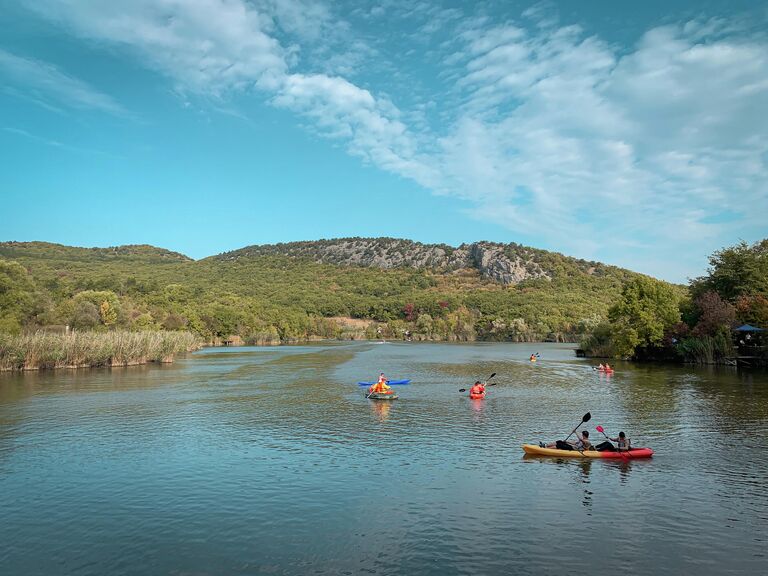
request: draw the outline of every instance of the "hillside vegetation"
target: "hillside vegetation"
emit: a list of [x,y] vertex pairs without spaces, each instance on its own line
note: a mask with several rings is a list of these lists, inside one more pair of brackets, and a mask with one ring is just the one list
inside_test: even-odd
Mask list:
[[149,246],[124,246],[113,248],[78,248],[46,243],[0,242],[0,331],[15,333],[47,327],[67,325],[77,330],[189,330],[212,342],[238,337],[247,343],[273,343],[313,338],[403,338],[445,340],[569,340],[592,330],[607,314],[608,308],[616,302],[625,283],[640,276],[627,270],[514,244],[475,243],[454,248],[446,245],[428,245],[405,240],[351,238],[250,247],[197,261],[177,253]]

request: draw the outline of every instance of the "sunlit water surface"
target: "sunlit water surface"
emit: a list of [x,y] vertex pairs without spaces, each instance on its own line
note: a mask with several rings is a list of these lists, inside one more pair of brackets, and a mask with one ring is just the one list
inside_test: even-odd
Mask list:
[[[0,375],[0,575],[436,574],[762,574],[768,570],[768,374],[725,368],[619,364],[614,376],[599,375],[567,345],[343,343],[269,348],[208,349],[164,366]],[[656,450],[653,460],[627,462],[577,461],[524,457],[520,444],[565,437],[587,411],[592,413],[589,430],[600,424],[613,435],[624,429],[636,444]],[[413,384],[397,389],[400,399],[390,404],[366,400],[356,380],[373,379],[383,369],[390,378],[410,377]],[[471,401],[457,390],[497,372],[486,401]],[[528,362],[531,352],[541,352],[539,363]]]

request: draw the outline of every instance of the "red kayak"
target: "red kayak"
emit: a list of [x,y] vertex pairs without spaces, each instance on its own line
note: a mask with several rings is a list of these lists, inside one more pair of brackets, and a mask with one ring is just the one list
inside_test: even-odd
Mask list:
[[484,399],[485,397],[485,393],[478,394],[474,394],[470,393],[469,396],[469,398],[475,400],[480,399]]

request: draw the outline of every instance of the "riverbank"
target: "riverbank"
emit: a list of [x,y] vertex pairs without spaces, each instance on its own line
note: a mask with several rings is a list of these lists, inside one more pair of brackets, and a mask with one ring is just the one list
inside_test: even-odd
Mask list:
[[46,369],[100,367],[106,366],[115,367],[144,364],[152,362],[171,363],[175,355],[196,350],[201,347],[201,340],[189,332],[155,331],[134,332],[126,331],[110,332],[74,332],[67,334],[54,334],[42,332],[16,336],[0,334],[0,371],[42,370]]

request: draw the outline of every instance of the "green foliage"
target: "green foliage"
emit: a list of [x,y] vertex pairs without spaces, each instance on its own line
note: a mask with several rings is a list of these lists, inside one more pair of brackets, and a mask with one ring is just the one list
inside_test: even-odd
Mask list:
[[72,326],[80,328],[93,328],[99,326],[109,327],[114,325],[117,321],[120,308],[120,302],[116,294],[111,291],[104,291],[86,290],[76,294],[72,300],[75,308],[75,314],[71,319]]
[[741,322],[760,327],[768,328],[768,297],[758,294],[750,296],[745,295],[738,298],[736,304],[737,316]]
[[690,336],[681,340],[676,349],[677,353],[684,361],[688,362],[710,364],[717,363],[726,358],[733,356],[735,352],[733,346],[730,331],[726,328],[722,327],[712,335]]
[[34,281],[23,266],[16,262],[0,259],[0,332],[18,333],[24,323],[30,320],[36,311],[38,298]]
[[609,358],[616,356],[616,351],[614,347],[613,328],[609,322],[604,322],[599,324],[580,342],[580,346],[583,350],[588,351],[589,355],[593,357]]
[[768,296],[768,238],[749,246],[744,240],[736,245],[716,252],[709,258],[710,266],[707,276],[696,279],[691,286],[695,296],[709,291],[717,293],[721,298],[733,304],[740,296],[749,295],[759,295]]
[[[588,355],[603,356],[610,350],[618,356],[668,358],[676,355],[685,361],[705,363],[721,362],[735,354],[731,329],[738,323],[747,322],[760,327],[768,327],[768,238],[751,246],[744,243],[715,252],[710,258],[711,265],[707,275],[692,281],[687,295],[676,294],[674,287],[646,278],[637,277],[624,285],[621,300],[609,310],[610,324],[598,327],[581,343]],[[764,346],[751,354],[767,354]]]
[[616,354],[623,357],[633,357],[637,348],[660,346],[666,330],[675,325],[680,319],[679,303],[680,297],[676,290],[668,284],[646,277],[637,277],[625,285],[620,299],[608,312],[613,328],[613,342]]
[[[21,303],[26,295],[39,304],[0,310],[0,318],[13,318],[14,331],[49,324],[67,324],[78,329],[191,330],[209,341],[237,335],[251,343],[272,343],[316,337],[362,337],[365,327],[348,329],[332,318],[350,318],[377,324],[386,338],[404,338],[406,331],[435,340],[511,340],[572,339],[606,315],[608,308],[618,297],[623,283],[636,276],[629,271],[511,244],[508,253],[523,260],[544,277],[507,287],[482,277],[476,268],[460,269],[443,264],[435,268],[396,267],[388,269],[333,263],[335,240],[251,248],[194,262],[181,255],[145,246],[98,249],[72,248],[46,243],[0,243],[0,255],[11,259],[16,275],[22,274],[27,282],[12,300]],[[405,259],[425,246],[407,241],[366,240],[371,259],[387,253]],[[446,246],[436,247],[449,256],[456,250]]]

